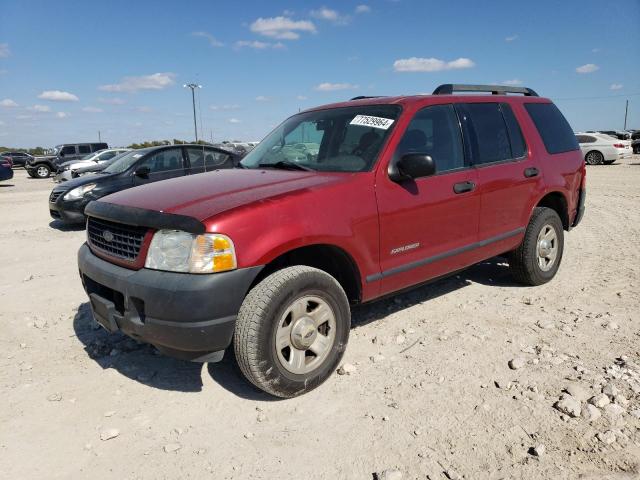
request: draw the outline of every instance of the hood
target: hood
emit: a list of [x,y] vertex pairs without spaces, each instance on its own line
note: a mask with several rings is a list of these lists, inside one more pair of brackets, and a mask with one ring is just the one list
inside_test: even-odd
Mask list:
[[104,197],[103,201],[115,204],[189,216],[201,221],[223,212],[253,203],[266,201],[282,195],[297,193],[303,190],[320,188],[346,180],[351,176],[347,174],[276,170],[268,169],[261,170],[251,169],[228,169],[172,179],[126,190]]

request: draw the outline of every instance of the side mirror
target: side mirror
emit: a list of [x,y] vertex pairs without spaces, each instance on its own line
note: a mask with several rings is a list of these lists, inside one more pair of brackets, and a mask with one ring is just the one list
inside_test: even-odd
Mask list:
[[399,158],[401,159],[394,164],[390,165],[389,171],[389,175],[392,181],[399,182],[409,179],[413,179],[430,176],[436,173],[435,164],[431,156],[423,154],[407,154]]
[[135,170],[134,175],[141,178],[145,178],[145,179],[149,177],[150,169],[148,166],[142,166]]

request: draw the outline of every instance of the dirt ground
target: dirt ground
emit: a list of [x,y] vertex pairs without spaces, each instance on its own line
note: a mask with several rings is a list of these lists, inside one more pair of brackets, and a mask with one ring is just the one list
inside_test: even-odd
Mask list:
[[28,178],[23,170],[17,170],[14,181],[0,183],[0,476],[9,479],[75,478],[162,479],[371,479],[375,477],[411,479],[489,479],[640,478],[640,155],[611,166],[588,167],[587,213],[582,224],[566,236],[565,254],[558,276],[548,285],[528,289],[513,283],[501,259],[490,260],[458,275],[384,301],[358,308],[354,313],[350,342],[344,361],[357,367],[353,374],[332,376],[321,388],[294,400],[275,400],[253,389],[242,379],[229,354],[222,363],[207,365],[183,362],[157,355],[154,349],[95,328],[77,272],[76,253],[86,236],[83,229],[63,229],[49,218],[47,200],[53,182]]

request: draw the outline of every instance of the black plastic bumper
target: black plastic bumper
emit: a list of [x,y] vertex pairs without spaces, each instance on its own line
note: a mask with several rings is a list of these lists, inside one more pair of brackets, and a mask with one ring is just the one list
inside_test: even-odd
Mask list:
[[586,188],[580,189],[577,211],[576,216],[573,223],[572,227],[576,226],[580,223],[583,218],[585,211],[586,192]]
[[78,252],[79,269],[84,288],[90,298],[94,318],[109,331],[119,330],[131,337],[151,344],[167,355],[189,360],[202,361],[220,360],[223,352],[231,343],[238,310],[251,284],[263,267],[259,266],[215,274],[200,275],[157,271],[149,269],[131,270],[107,262],[94,255],[85,243]]
[[64,193],[54,202],[49,202],[49,206],[50,216],[55,219],[60,220],[65,223],[70,224],[83,224],[87,221],[84,212],[85,208],[89,201],[83,198],[78,200],[68,201],[63,200]]

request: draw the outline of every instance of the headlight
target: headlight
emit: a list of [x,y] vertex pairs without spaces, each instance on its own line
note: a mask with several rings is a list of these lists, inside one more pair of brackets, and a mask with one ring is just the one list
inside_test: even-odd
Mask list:
[[234,246],[230,238],[221,234],[205,234],[197,235],[175,230],[159,230],[154,235],[150,245],[145,263],[145,268],[177,272],[202,273],[216,273],[235,269],[237,265]]
[[87,193],[94,189],[96,186],[95,182],[90,184],[84,185],[73,189],[68,192],[63,196],[63,200],[76,200],[81,198]]

